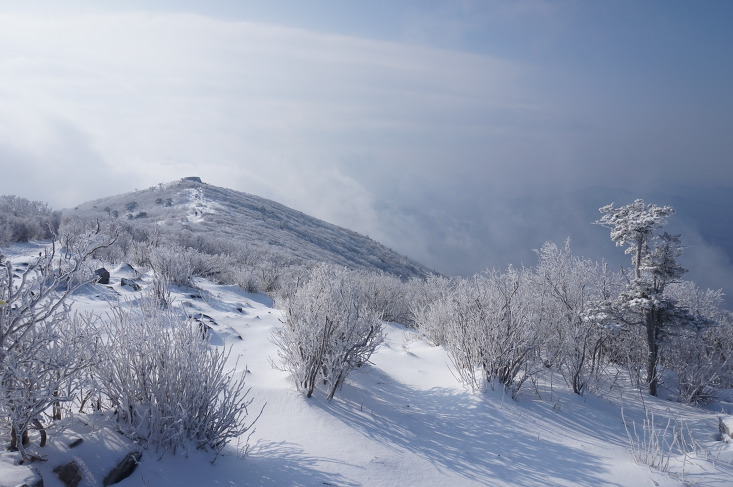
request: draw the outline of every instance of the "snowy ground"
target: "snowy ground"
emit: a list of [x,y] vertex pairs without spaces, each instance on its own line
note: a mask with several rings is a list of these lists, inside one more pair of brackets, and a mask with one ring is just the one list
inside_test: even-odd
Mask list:
[[217,208],[219,207],[219,204],[211,200],[205,198],[203,191],[199,188],[191,188],[187,190],[189,202],[186,206],[188,206],[187,221],[192,223],[203,222],[205,215],[215,213]]
[[[118,486],[360,486],[486,486],[673,486],[682,485],[733,486],[733,445],[718,441],[718,414],[644,396],[628,387],[605,388],[600,395],[575,396],[555,377],[534,388],[529,385],[516,402],[498,390],[476,395],[463,389],[450,372],[446,352],[417,338],[412,332],[396,324],[387,324],[386,342],[372,358],[373,366],[354,374],[330,404],[319,393],[309,400],[295,390],[286,373],[271,366],[278,355],[269,338],[283,317],[266,296],[247,294],[237,287],[216,285],[197,279],[198,290],[177,288],[172,291],[176,303],[183,305],[190,315],[203,315],[213,330],[211,345],[232,347],[231,365],[249,371],[247,380],[255,400],[250,411],[252,418],[266,405],[252,435],[228,446],[213,465],[210,454],[195,452],[185,457],[145,452],[139,468]],[[684,421],[699,444],[698,452],[672,458],[667,473],[634,462],[629,453],[629,442],[621,414],[622,407],[627,421],[644,422],[646,407],[663,427],[669,417]],[[84,425],[71,421],[50,432],[50,445],[37,451],[49,457],[48,466],[56,456],[71,455],[63,445],[77,434],[85,438],[85,448],[95,449],[100,457],[119,455],[118,436],[104,431],[104,419],[87,417]],[[112,286],[90,285],[74,296],[74,307],[103,314],[110,299],[133,297],[137,293],[119,284],[124,268],[112,274]],[[17,485],[16,471],[11,468],[13,453],[0,454],[0,486]],[[101,485],[100,474],[89,461],[82,485]],[[41,466],[46,487],[62,484]],[[141,284],[146,285],[150,278],[143,275]]]

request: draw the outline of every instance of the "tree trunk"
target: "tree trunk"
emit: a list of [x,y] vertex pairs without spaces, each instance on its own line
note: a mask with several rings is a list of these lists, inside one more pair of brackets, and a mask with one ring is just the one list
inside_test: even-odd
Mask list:
[[14,424],[11,428],[11,438],[10,451],[17,451],[21,449],[21,447],[28,444],[29,440],[27,428],[22,430],[22,434],[18,434],[20,433]]
[[648,348],[647,371],[647,379],[650,395],[657,396],[658,377],[657,370],[659,355],[658,333],[659,327],[656,310],[654,308],[644,312],[645,323],[646,327]]
[[[60,404],[60,401],[57,400],[52,403],[52,419],[55,421],[62,419],[62,412]],[[53,397],[58,398],[59,396],[58,387],[52,393]]]

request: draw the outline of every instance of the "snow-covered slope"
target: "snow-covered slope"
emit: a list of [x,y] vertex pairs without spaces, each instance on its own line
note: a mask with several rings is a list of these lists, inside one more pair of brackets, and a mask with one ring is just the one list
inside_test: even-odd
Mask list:
[[135,225],[156,225],[179,233],[190,232],[194,238],[214,238],[239,242],[252,252],[275,254],[286,260],[329,262],[353,268],[380,270],[404,278],[425,276],[432,273],[422,265],[389,249],[365,236],[309,216],[275,202],[252,195],[206,184],[195,178],[187,178],[148,189],[87,202],[64,214],[103,217],[112,216]]
[[[139,468],[119,486],[473,486],[675,486],[682,485],[733,486],[733,445],[717,441],[718,415],[712,412],[643,396],[619,379],[598,393],[577,397],[556,377],[548,375],[534,387],[527,386],[515,402],[499,390],[477,395],[462,388],[450,371],[448,356],[442,348],[430,345],[399,324],[387,324],[385,344],[372,356],[373,364],[352,375],[331,403],[318,392],[309,400],[295,390],[287,374],[271,365],[278,357],[270,338],[274,329],[282,325],[283,313],[265,296],[246,293],[236,286],[222,286],[197,278],[196,289],[172,288],[172,298],[192,316],[206,315],[211,331],[210,346],[232,348],[229,366],[239,374],[248,369],[247,382],[255,400],[250,409],[252,418],[265,407],[252,435],[231,443],[213,465],[209,453],[193,452],[186,457],[145,451]],[[697,453],[672,454],[668,473],[635,463],[629,453],[629,442],[621,410],[627,421],[642,425],[648,411],[654,414],[657,427],[664,428],[669,418],[684,421],[698,444]],[[85,448],[103,460],[117,452],[113,438],[101,433],[100,419],[84,416],[85,426],[67,422],[50,432],[50,445],[35,451],[50,457],[37,465],[48,487],[61,485],[51,471],[55,455],[69,454],[63,444],[78,434],[85,438]],[[139,279],[142,289],[136,292],[120,284],[121,277],[129,277],[124,267],[113,270],[110,286],[96,284],[84,287],[73,298],[73,308],[104,314],[113,298],[132,298],[146,291],[153,277],[143,273]],[[20,475],[10,467],[11,454],[0,454],[0,485],[8,485]],[[103,475],[94,462],[86,459],[82,486],[98,485]],[[5,253],[22,260],[22,251]]]

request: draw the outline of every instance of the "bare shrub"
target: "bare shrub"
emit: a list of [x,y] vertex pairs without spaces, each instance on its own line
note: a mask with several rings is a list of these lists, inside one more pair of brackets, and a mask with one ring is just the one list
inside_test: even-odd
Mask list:
[[639,426],[634,422],[627,422],[622,408],[622,417],[629,442],[629,452],[635,463],[646,465],[666,473],[670,467],[670,461],[678,455],[682,455],[686,458],[688,454],[701,451],[700,445],[695,441],[686,423],[680,420],[671,418],[667,419],[666,423],[657,421],[653,413],[645,410],[645,418]]

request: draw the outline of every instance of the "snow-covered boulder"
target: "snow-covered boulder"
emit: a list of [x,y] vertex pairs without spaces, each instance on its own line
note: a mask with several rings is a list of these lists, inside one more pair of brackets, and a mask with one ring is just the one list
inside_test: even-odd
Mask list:
[[0,487],[18,487],[22,486],[33,487],[43,487],[43,480],[40,474],[36,469],[29,465],[15,465],[15,459],[16,455],[9,453],[0,453]]
[[135,279],[139,277],[139,273],[133,266],[128,263],[123,263],[118,266],[112,270],[112,274],[116,277],[121,278]]
[[133,280],[125,278],[122,278],[120,282],[121,286],[130,288],[133,291],[139,291],[141,288],[141,286]]
[[[118,432],[116,424],[111,416],[102,414],[95,415],[82,415],[58,421],[49,425],[49,441],[45,447],[29,446],[30,453],[46,460],[41,462],[34,462],[33,466],[36,470],[38,479],[49,485],[64,485],[68,487],[85,486],[106,486],[118,483],[133,473],[143,455],[141,446]],[[31,473],[26,472],[27,480],[15,474],[11,477],[9,468],[17,462],[18,454],[11,458],[9,453],[7,462],[0,455],[0,487],[17,487],[25,484],[29,487],[44,485],[34,483]]]

